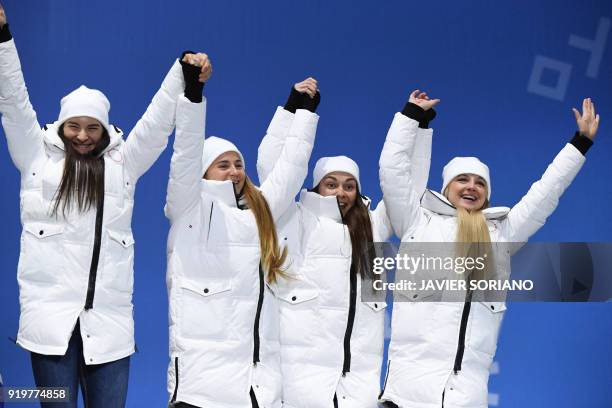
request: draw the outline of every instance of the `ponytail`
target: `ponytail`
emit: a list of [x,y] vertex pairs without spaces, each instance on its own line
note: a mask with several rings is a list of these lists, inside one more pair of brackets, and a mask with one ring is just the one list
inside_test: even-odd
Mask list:
[[274,221],[268,205],[262,193],[258,190],[247,175],[245,182],[243,193],[247,203],[248,208],[252,211],[255,217],[258,229],[259,236],[262,266],[268,273],[268,283],[275,283],[279,277],[285,277],[287,276],[282,267],[286,260],[288,252],[286,246],[281,250],[278,245],[278,239]]

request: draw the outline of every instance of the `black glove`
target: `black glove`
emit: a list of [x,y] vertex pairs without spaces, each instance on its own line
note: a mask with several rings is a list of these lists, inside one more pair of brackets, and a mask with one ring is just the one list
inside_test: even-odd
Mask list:
[[408,101],[401,113],[411,119],[415,120],[419,122],[419,128],[426,129],[429,127],[429,122],[436,117],[436,111],[432,108],[427,111],[415,104]]
[[202,96],[204,85],[204,83],[199,81],[199,75],[201,71],[201,68],[187,63],[182,60],[186,54],[196,54],[191,51],[186,51],[181,54],[180,61],[185,82],[185,90],[184,94],[187,99],[194,103],[198,103],[202,102]]
[[318,90],[313,99],[306,93],[301,93],[292,86],[290,94],[284,107],[285,110],[295,113],[297,109],[306,109],[314,113],[316,110],[320,102],[320,94]]
[[1,28],[0,29],[0,43],[8,42],[9,41],[13,38],[10,32],[8,23],[7,23]]

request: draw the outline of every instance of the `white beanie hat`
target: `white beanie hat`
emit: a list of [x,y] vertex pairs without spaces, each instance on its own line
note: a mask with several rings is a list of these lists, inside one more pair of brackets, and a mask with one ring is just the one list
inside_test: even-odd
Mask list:
[[355,161],[345,156],[335,156],[333,157],[324,157],[319,159],[316,164],[313,173],[313,183],[312,188],[315,188],[326,175],[333,172],[345,172],[351,174],[356,180],[359,190],[361,191],[359,176],[359,168]]
[[237,152],[244,165],[246,165],[242,154],[235,145],[227,140],[218,137],[212,136],[205,139],[203,147],[202,164],[203,174],[205,174],[208,169],[217,158],[224,153],[229,152]]
[[446,188],[455,177],[461,174],[475,174],[481,177],[486,181],[488,193],[488,198],[490,201],[491,193],[491,184],[488,166],[475,157],[455,157],[444,166],[442,175],[443,179],[443,183],[441,192],[443,193]]
[[87,88],[86,86],[82,85],[62,98],[60,103],[61,108],[58,120],[60,124],[71,118],[85,116],[93,118],[99,121],[104,128],[109,131],[109,118],[110,103],[104,94],[99,90]]

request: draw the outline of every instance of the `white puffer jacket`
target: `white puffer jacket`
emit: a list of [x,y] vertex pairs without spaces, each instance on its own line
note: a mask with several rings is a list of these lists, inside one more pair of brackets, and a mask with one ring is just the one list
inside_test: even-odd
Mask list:
[[[281,381],[280,366],[278,305],[273,291],[260,269],[260,246],[256,221],[252,211],[238,209],[232,183],[203,180],[202,155],[204,128],[204,110],[200,106],[197,110],[179,103],[177,107],[177,128],[168,189],[166,212],[171,224],[168,242],[168,266],[167,279],[170,307],[170,350],[171,360],[168,373],[168,389],[171,401],[179,401],[202,407],[251,408],[249,389],[253,389],[260,407],[273,408],[281,406],[280,393]],[[275,220],[285,212],[304,181],[318,123],[318,115],[299,109],[288,133],[287,141],[270,176],[260,187]],[[262,305],[261,314],[258,318],[258,304]]]
[[[340,408],[375,408],[379,393],[384,341],[384,320],[386,304],[383,297],[378,301],[361,302],[361,279],[351,275],[352,246],[348,228],[343,222],[336,196],[324,197],[316,193],[303,190],[297,203],[293,204],[277,223],[279,239],[289,247],[288,270],[291,278],[280,280],[278,287],[281,317],[281,349],[283,392],[283,408],[318,408],[333,407],[334,395]],[[260,182],[266,180],[288,138],[287,133],[295,120],[293,114],[279,107],[259,148],[258,171]],[[370,213],[375,243],[386,241],[393,233],[383,202]],[[414,162],[422,164],[422,189],[425,188],[430,159],[431,130],[422,130],[420,143],[413,157]],[[347,348],[344,343],[350,320],[352,327]],[[355,301],[351,305],[351,289],[355,290]],[[370,203],[367,199],[364,203],[369,207]]]
[[[64,166],[64,145],[57,132],[59,123],[48,125],[42,131],[30,103],[14,41],[0,43],[0,111],[11,157],[21,174],[20,209],[23,228],[18,273],[21,310],[17,343],[29,351],[47,355],[64,355],[76,322],[79,318],[85,364],[99,364],[116,360],[132,354],[135,348],[132,298],[134,242],[131,229],[134,189],[139,177],[147,171],[164,149],[173,129],[176,100],[184,88],[180,65],[176,62],[144,114],[124,142],[120,130],[111,126],[110,143],[104,152],[105,174],[104,206],[100,234],[99,260],[96,268],[92,267],[96,229],[96,208],[81,214],[75,211],[56,217],[51,215],[52,201],[60,183]],[[85,310],[86,299],[92,302],[92,308]]]
[[[394,303],[391,342],[389,348],[388,370],[381,401],[394,401],[399,407],[422,408],[448,408],[486,408],[489,370],[496,350],[497,340],[505,307],[504,302],[432,302],[422,301],[428,294],[415,291]],[[418,123],[398,113],[390,127],[380,160],[381,185],[391,220],[403,242],[454,242],[456,235],[456,210],[442,195],[428,191],[420,201],[420,195],[414,191],[411,174],[414,168],[410,158],[418,137],[416,131]],[[586,159],[573,145],[568,144],[560,152],[538,182],[534,183],[526,195],[511,209],[503,207],[484,210],[495,252],[496,270],[509,273],[511,252],[498,242],[524,242],[539,229],[557,206],[559,198],[577,174]],[[463,356],[458,355],[459,345],[463,339]]]

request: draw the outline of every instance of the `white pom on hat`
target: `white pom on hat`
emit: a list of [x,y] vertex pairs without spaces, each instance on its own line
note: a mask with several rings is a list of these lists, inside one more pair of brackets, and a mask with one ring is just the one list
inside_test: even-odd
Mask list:
[[110,132],[109,125],[109,117],[110,103],[104,94],[99,90],[87,88],[86,86],[82,85],[62,98],[60,103],[61,107],[58,121],[61,126],[67,119],[84,116],[93,118],[99,121],[106,130]]
[[488,198],[490,201],[491,193],[491,186],[489,170],[488,166],[475,157],[455,157],[445,165],[442,173],[443,181],[441,192],[443,193],[446,188],[454,178],[461,174],[475,174],[481,177],[486,181],[488,193]]
[[224,153],[229,152],[237,152],[243,163],[243,167],[246,165],[242,154],[234,144],[222,138],[212,136],[205,139],[203,148],[202,161],[202,166],[203,174],[205,174],[208,169],[217,158]]
[[359,168],[356,162],[345,156],[335,156],[333,157],[324,157],[318,160],[315,166],[313,174],[313,183],[312,188],[315,188],[326,175],[333,172],[345,172],[351,174],[356,180],[359,190],[361,191],[359,176]]

